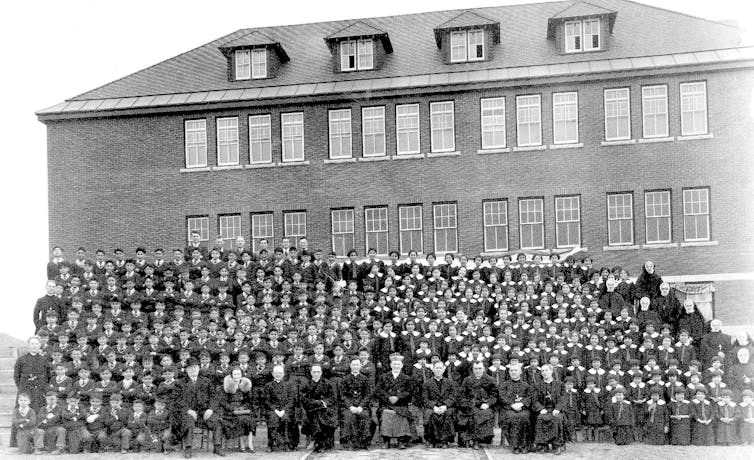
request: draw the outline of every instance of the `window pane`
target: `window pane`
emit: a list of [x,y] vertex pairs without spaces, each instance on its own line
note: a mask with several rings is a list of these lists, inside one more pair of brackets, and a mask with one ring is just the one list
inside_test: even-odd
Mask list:
[[684,229],[684,241],[706,241],[710,239],[709,208],[709,191],[704,187],[699,189],[690,189],[684,190],[683,195]]
[[482,148],[504,148],[506,144],[505,117],[505,98],[499,98],[481,99],[481,120],[482,142]]
[[439,102],[430,104],[431,120],[431,150],[434,152],[452,151],[455,149],[454,138],[454,102]]
[[378,208],[365,208],[365,222],[366,244],[367,250],[371,248],[375,249],[378,255],[387,255],[388,251],[388,216],[386,207]]
[[644,130],[643,137],[647,138],[658,137],[668,137],[668,118],[667,95],[667,87],[663,85],[659,86],[643,87],[642,92],[643,128]]
[[185,144],[186,168],[207,166],[206,126],[206,120],[187,120],[185,123]]
[[341,71],[354,70],[356,67],[356,41],[344,41],[340,43],[341,59]]
[[508,234],[507,201],[502,200],[498,201],[483,202],[484,233],[485,245],[485,251],[503,251],[508,249]]
[[556,226],[556,245],[559,247],[567,247],[578,246],[581,244],[580,237],[580,198],[577,196],[570,196],[566,197],[556,197],[555,202]]
[[199,232],[201,241],[209,241],[209,218],[205,216],[201,217],[191,217],[187,219],[187,240],[190,240],[191,233],[195,231]]
[[605,117],[605,137],[606,141],[619,140],[631,139],[630,121],[630,113],[629,92],[628,88],[605,90],[604,95]]
[[465,31],[454,31],[450,33],[451,48],[451,62],[459,62],[467,60],[467,37]]
[[343,210],[334,210],[331,212],[332,230],[332,239],[333,251],[335,251],[337,256],[342,257],[346,256],[347,252],[354,247],[354,216],[352,208]]
[[267,78],[267,50],[263,48],[252,50],[251,63],[252,78]]
[[352,156],[351,147],[351,112],[350,109],[329,111],[330,150],[330,158],[334,159],[341,158],[349,158]]
[[484,30],[472,30],[468,32],[468,59],[471,61],[484,59]]
[[708,134],[707,120],[706,82],[697,82],[695,83],[685,83],[680,85],[681,107],[681,127],[682,135],[693,135]]
[[583,22],[584,33],[583,36],[583,47],[585,51],[600,49],[600,19],[590,19]]
[[401,253],[406,254],[413,249],[419,253],[423,253],[423,241],[422,210],[421,206],[401,206],[399,209],[399,225]]
[[217,119],[217,144],[218,166],[239,164],[239,157],[238,124],[238,120],[235,116],[231,118],[221,118]]
[[299,112],[297,113],[289,113],[281,115],[281,122],[282,126],[281,133],[283,147],[282,158],[283,161],[304,161],[304,132],[303,113]]
[[453,252],[457,251],[457,210],[455,204],[438,204],[433,206],[434,222],[435,252]]
[[516,98],[517,110],[517,140],[518,146],[536,146],[541,145],[541,126],[540,95],[532,95],[530,96],[519,96]]
[[419,153],[419,106],[415,104],[409,105],[396,105],[396,124],[397,154],[404,154]]
[[373,45],[371,39],[364,40],[358,40],[358,68],[361,70],[367,70],[373,68]]
[[380,156],[385,155],[385,122],[384,107],[371,107],[362,109],[362,121],[363,153],[364,156]]
[[607,197],[608,213],[608,245],[628,245],[633,244],[633,206],[631,194],[612,194]]
[[571,22],[565,22],[565,31],[566,51],[568,52],[581,51],[582,25],[581,21],[575,21]]
[[286,212],[284,215],[284,235],[287,237],[302,237],[306,236],[306,212]]
[[671,222],[670,195],[670,191],[659,191],[655,192],[645,192],[646,237],[647,243],[666,243],[671,241]]
[[569,93],[557,93],[553,94],[553,110],[554,140],[554,144],[574,143],[578,142],[578,96],[574,91]]
[[235,76],[236,80],[240,80],[249,79],[251,75],[250,57],[249,50],[237,50],[235,53]]
[[519,201],[520,242],[521,248],[525,249],[544,248],[543,204],[543,199],[524,199]]
[[250,163],[269,163],[272,161],[271,156],[271,119],[270,115],[249,116],[249,121]]

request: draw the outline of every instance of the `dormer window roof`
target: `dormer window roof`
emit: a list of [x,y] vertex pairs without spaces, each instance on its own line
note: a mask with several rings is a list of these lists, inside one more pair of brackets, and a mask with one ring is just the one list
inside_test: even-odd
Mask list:
[[[598,30],[594,30],[595,25],[602,29],[602,23],[607,24],[607,32],[611,35],[618,12],[582,1],[576,1],[569,6],[552,17],[548,21],[548,25],[547,36],[548,40],[555,40],[557,35],[558,27],[562,25],[572,24],[568,27],[569,36],[575,36],[578,31],[576,29],[580,23],[581,32],[582,38],[585,33],[591,38],[594,34],[598,34]],[[586,51],[594,47],[594,42],[586,44]],[[600,42],[596,48],[602,47]]]
[[363,21],[357,21],[324,38],[327,45],[331,52],[335,49],[337,44],[342,41],[350,41],[362,39],[374,39],[380,41],[386,53],[392,53],[393,49],[387,32],[386,32]]
[[[258,31],[255,31],[229,41],[219,47],[220,51],[225,55],[228,61],[228,75],[230,81],[240,81],[254,79],[264,79],[274,77],[274,70],[280,64],[290,60],[287,54],[279,42]],[[274,52],[275,56],[270,56],[270,51]]]
[[496,21],[483,16],[473,11],[468,10],[461,13],[435,28],[434,31],[437,47],[441,49],[443,41],[443,37],[446,33],[457,31],[482,30],[488,31],[492,39],[492,43],[496,44],[500,44],[500,22]]
[[376,69],[380,67],[382,56],[392,53],[393,49],[387,32],[363,21],[356,21],[324,38],[326,43],[336,62],[335,71],[347,72]]
[[253,32],[225,43],[219,47],[220,51],[227,56],[231,53],[239,49],[267,48],[275,51],[281,63],[291,60],[280,43],[273,39],[258,31]]

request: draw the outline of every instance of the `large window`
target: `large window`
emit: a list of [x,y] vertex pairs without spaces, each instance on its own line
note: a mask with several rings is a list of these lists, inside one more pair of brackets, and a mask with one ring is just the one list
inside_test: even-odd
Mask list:
[[351,131],[351,109],[342,109],[340,110],[333,110],[329,111],[329,128],[330,158],[334,159],[351,158],[352,154]]
[[217,118],[217,146],[218,166],[235,165],[239,163],[239,146],[238,121],[238,117],[230,117],[226,118]]
[[556,243],[557,247],[573,247],[581,245],[580,201],[580,196],[563,196],[555,198],[556,232]]
[[452,31],[450,34],[450,49],[451,53],[450,58],[451,62],[479,61],[485,59],[484,30],[476,29],[478,30],[458,31]]
[[454,125],[454,104],[451,100],[447,102],[436,102],[430,104],[431,122],[431,148],[432,152],[445,152],[455,150]]
[[484,248],[486,252],[504,251],[508,251],[508,227],[507,200],[497,200],[493,201],[487,201],[483,203],[484,235]]
[[422,254],[423,250],[423,234],[422,209],[422,205],[399,206],[399,222],[400,244],[400,250],[401,254],[407,254],[412,250]]
[[709,188],[695,188],[693,189],[685,189],[683,192],[684,234],[684,240],[689,242],[698,241],[710,241],[710,209]]
[[519,199],[519,216],[520,238],[520,249],[540,249],[544,248],[544,229],[543,198]]
[[619,88],[617,89],[608,89],[604,91],[605,130],[605,140],[609,141],[626,140],[631,139],[630,96],[630,92],[629,88]]
[[388,207],[373,207],[364,209],[365,223],[366,250],[375,249],[378,255],[388,255]]
[[235,50],[235,80],[245,80],[251,78],[250,50]]
[[520,147],[533,146],[538,146],[542,144],[541,119],[541,99],[540,95],[530,95],[526,96],[516,96],[517,116],[517,145]]
[[505,101],[504,96],[497,98],[485,98],[481,99],[481,127],[482,149],[502,148],[506,147]]
[[253,250],[258,251],[259,240],[266,239],[269,245],[270,251],[274,246],[274,228],[273,213],[257,213],[251,215],[252,239]]
[[671,200],[670,191],[653,191],[649,192],[645,192],[645,213],[646,243],[650,244],[655,243],[669,243],[671,240]]
[[419,121],[419,108],[418,104],[409,104],[407,105],[396,105],[396,132],[397,154],[412,154],[420,152]]
[[708,130],[707,119],[707,107],[706,82],[695,82],[693,83],[682,83],[680,86],[681,108],[681,135],[696,135],[707,134]]
[[348,251],[354,248],[354,213],[353,209],[340,209],[331,211],[332,229],[332,247],[337,256],[344,257],[347,255]]
[[251,60],[251,64],[252,78],[256,79],[261,78],[267,78],[267,50],[263,48],[252,49]]
[[578,95],[575,91],[565,93],[553,93],[553,140],[554,144],[578,143]]
[[200,241],[204,242],[209,241],[209,216],[193,216],[191,217],[187,217],[187,241],[191,241],[191,234],[194,232],[198,232],[200,236]]
[[257,115],[249,117],[249,146],[250,158],[249,160],[251,164],[268,163],[272,163],[271,152],[271,119],[270,115]]
[[187,168],[207,166],[206,122],[206,120],[185,120],[185,148],[186,166]]
[[589,19],[581,21],[569,21],[565,23],[565,46],[566,52],[575,52],[596,50],[600,49],[600,19]]
[[457,205],[453,203],[433,204],[434,230],[434,234],[435,252],[439,253],[458,252],[457,233]]
[[616,194],[610,194],[607,196],[608,226],[608,245],[632,245],[634,240],[633,233],[634,229],[633,202],[633,197],[631,193],[620,193]]
[[666,137],[669,135],[668,126],[668,115],[667,86],[663,85],[647,86],[642,88],[643,133],[643,138],[651,138]]
[[307,233],[307,216],[305,211],[291,211],[287,212],[284,212],[284,236],[291,239],[305,237]]
[[237,237],[241,236],[241,215],[222,215],[218,217],[219,233],[223,240],[223,247],[226,249],[230,249],[234,248],[235,241]]
[[281,131],[282,143],[282,162],[304,161],[304,121],[302,112],[295,113],[285,113],[281,115],[281,123],[282,127]]
[[363,39],[361,40],[348,40],[340,42],[341,60],[341,71],[365,70],[373,69],[373,44],[371,39]]
[[363,152],[363,157],[378,156],[385,156],[385,107],[367,107],[362,109],[362,130]]

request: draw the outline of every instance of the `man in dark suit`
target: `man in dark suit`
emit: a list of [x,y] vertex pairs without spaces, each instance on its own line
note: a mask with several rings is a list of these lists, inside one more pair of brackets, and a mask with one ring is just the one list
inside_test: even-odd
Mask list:
[[182,389],[181,397],[178,402],[182,416],[181,437],[184,444],[184,458],[192,458],[192,442],[194,428],[198,426],[212,431],[214,444],[213,453],[219,456],[225,456],[221,448],[222,436],[222,429],[218,407],[215,388],[209,378],[200,375],[200,366],[198,360],[194,358],[190,358],[187,363],[186,371],[187,377]]
[[60,319],[63,312],[63,301],[55,295],[56,285],[55,281],[48,280],[46,284],[46,295],[38,299],[35,306],[33,321],[36,329],[39,329],[44,326],[46,317],[48,312],[55,312]]

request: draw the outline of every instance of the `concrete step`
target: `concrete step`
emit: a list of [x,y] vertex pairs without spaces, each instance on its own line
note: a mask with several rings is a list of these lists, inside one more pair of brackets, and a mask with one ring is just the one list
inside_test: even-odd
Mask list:
[[8,369],[13,370],[17,358],[9,357],[0,357],[0,369]]
[[0,395],[5,394],[11,394],[15,395],[17,393],[17,389],[16,385],[12,382],[4,382],[0,383]]

